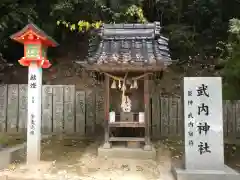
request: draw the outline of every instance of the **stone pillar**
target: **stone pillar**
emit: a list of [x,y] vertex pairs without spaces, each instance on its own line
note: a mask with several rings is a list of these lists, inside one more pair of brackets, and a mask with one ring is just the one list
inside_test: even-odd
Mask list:
[[240,175],[235,171],[224,164],[224,151],[223,120],[222,109],[223,111],[222,102],[222,81],[220,77],[184,77],[184,119],[185,141],[185,150],[184,163],[178,167],[172,167],[173,174],[176,180],[194,180],[198,179],[211,180],[236,180],[240,179]]
[[37,65],[37,64],[33,62],[29,67],[28,78],[28,113],[27,134],[27,163],[30,164],[34,164],[40,161],[41,145],[41,104],[42,96],[41,98],[42,80],[42,68],[38,66]]

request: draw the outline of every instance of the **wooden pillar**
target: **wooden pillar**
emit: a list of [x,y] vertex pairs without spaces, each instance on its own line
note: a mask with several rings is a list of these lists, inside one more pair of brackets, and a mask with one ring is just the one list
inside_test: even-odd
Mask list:
[[150,106],[149,108],[150,103],[149,86],[149,75],[148,75],[144,77],[144,99],[145,115],[145,143],[144,150],[151,150],[150,135]]
[[104,105],[105,118],[104,123],[104,143],[103,148],[111,148],[111,144],[109,142],[109,123],[108,125],[109,121],[109,90],[110,92],[109,81],[110,81],[108,76],[106,74],[105,77],[105,88]]

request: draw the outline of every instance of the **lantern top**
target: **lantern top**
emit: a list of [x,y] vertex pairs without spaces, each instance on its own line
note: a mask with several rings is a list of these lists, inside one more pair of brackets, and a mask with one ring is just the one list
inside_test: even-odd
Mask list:
[[31,40],[33,41],[36,36],[36,40],[40,40],[40,42],[46,45],[51,47],[55,47],[58,46],[58,43],[44,32],[44,31],[39,28],[39,27],[32,23],[26,25],[23,29],[16,33],[10,36],[10,38],[20,43],[24,44],[26,41]]

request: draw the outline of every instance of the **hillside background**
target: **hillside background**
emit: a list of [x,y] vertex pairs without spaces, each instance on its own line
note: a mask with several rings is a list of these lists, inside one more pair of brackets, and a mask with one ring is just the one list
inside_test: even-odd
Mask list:
[[27,68],[18,65],[17,60],[23,56],[23,46],[10,40],[9,36],[22,28],[29,22],[33,22],[43,29],[46,33],[53,37],[61,46],[49,50],[49,58],[54,65],[50,68],[43,71],[43,83],[48,84],[76,84],[77,89],[91,88],[91,78],[78,67],[73,61],[78,60],[83,60],[87,56],[90,43],[94,40],[96,34],[96,30],[102,22],[109,23],[132,23],[136,22],[140,23],[160,21],[162,26],[162,33],[170,39],[169,45],[171,50],[171,56],[174,62],[163,75],[163,79],[159,83],[159,90],[165,94],[174,95],[179,95],[181,81],[184,76],[222,76],[224,84],[224,99],[239,99],[240,81],[240,65],[239,61],[240,55],[239,37],[240,27],[240,1],[236,0],[67,0],[57,0],[47,1],[25,0],[21,1],[15,0],[2,0],[0,6],[0,36],[1,40],[0,45],[1,70],[0,77],[1,83],[14,84],[18,84],[27,83]]

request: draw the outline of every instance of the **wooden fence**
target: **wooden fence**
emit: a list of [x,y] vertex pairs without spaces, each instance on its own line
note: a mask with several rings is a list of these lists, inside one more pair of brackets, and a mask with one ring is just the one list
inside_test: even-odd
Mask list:
[[[74,85],[44,85],[42,88],[42,131],[44,134],[55,133],[61,133],[63,132],[69,134],[77,133],[82,136],[92,136],[102,132],[103,128],[104,113],[103,108],[103,91],[76,91]],[[12,134],[26,132],[27,123],[27,85],[23,84],[12,84],[8,85],[0,85],[0,132],[6,132]],[[182,114],[182,101],[178,98],[165,98],[158,95],[154,94],[151,103],[151,129],[152,137],[156,138],[165,137],[183,137],[184,128],[184,122]],[[235,138],[240,138],[240,101],[230,102],[232,101],[224,101],[223,106],[224,128],[224,133],[225,137]]]
[[[68,134],[77,133],[82,136],[89,135],[89,136],[93,135],[101,129],[104,115],[103,110],[103,99],[102,92],[80,91],[75,91],[75,85],[43,85],[42,90],[42,131],[44,134],[53,133],[59,133],[63,132]],[[20,133],[26,132],[27,122],[27,84],[11,84],[9,85],[0,85],[0,132],[6,132],[11,134]]]
[[[183,108],[181,99],[179,98],[160,97],[159,95],[155,95],[152,99],[151,110],[152,119],[151,117],[152,129],[152,137],[156,138],[165,137],[184,137],[184,127]],[[240,139],[240,101],[236,101],[224,100],[223,103],[223,122],[224,136],[230,140]]]

